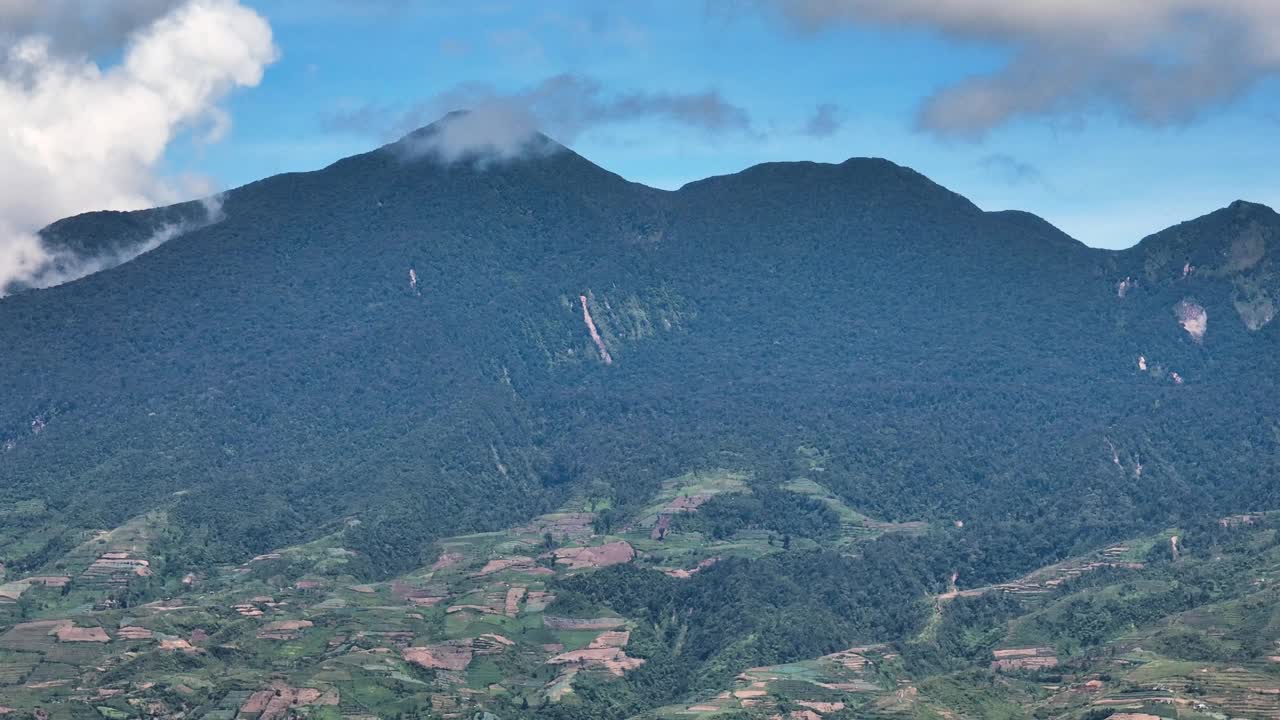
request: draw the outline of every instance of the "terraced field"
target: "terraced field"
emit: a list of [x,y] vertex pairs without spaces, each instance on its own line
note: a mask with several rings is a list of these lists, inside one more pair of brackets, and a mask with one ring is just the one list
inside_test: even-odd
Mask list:
[[[639,621],[603,607],[556,610],[557,582],[615,564],[637,564],[685,580],[728,557],[756,558],[786,551],[765,532],[748,530],[717,541],[662,521],[678,513],[694,513],[711,497],[750,492],[749,478],[732,472],[703,472],[669,480],[649,505],[617,524],[614,534],[598,534],[590,500],[577,497],[560,510],[506,531],[451,537],[438,542],[433,563],[384,582],[361,582],[353,570],[360,557],[344,547],[342,530],[309,544],[279,549],[243,563],[200,571],[167,568],[152,547],[168,520],[160,513],[141,517],[116,530],[97,534],[35,574],[8,582],[22,592],[0,611],[0,704],[16,717],[39,710],[54,718],[149,716],[265,720],[289,718],[387,717],[428,708],[439,717],[465,718],[494,709],[574,702],[581,682],[616,683],[645,665],[631,648]],[[956,603],[1002,594],[1023,605],[1023,614],[1009,622],[1003,637],[969,675],[919,674],[894,646],[867,644],[817,658],[742,671],[730,687],[698,693],[654,713],[669,720],[738,715],[809,720],[851,717],[1020,717],[1033,709],[1046,717],[1078,717],[1090,712],[1153,712],[1177,708],[1182,717],[1280,718],[1280,659],[1280,625],[1271,569],[1244,598],[1190,610],[1116,637],[1100,652],[1056,645],[1039,630],[1079,596],[1105,597],[1121,584],[1142,586],[1143,560],[1169,533],[1108,547],[990,588],[949,592],[932,599],[935,618],[918,642],[931,642]],[[841,530],[835,546],[856,554],[873,538],[888,532],[924,533],[923,524],[882,524],[847,507],[817,481],[802,478],[786,489],[820,500],[838,514]],[[1269,638],[1271,650],[1245,663],[1171,657],[1168,648],[1189,632],[1241,653],[1249,636]],[[1101,569],[1112,573],[1100,587],[1089,583]]]

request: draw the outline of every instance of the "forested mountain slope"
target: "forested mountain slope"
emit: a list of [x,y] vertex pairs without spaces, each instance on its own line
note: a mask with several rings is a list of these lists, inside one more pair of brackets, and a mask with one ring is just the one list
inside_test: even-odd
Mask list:
[[[226,193],[218,222],[193,229],[131,262],[63,286],[0,299],[0,503],[39,508],[6,525],[3,559],[11,568],[36,569],[90,528],[113,527],[152,508],[169,510],[188,536],[182,561],[192,566],[231,561],[320,535],[355,517],[372,577],[418,565],[436,536],[503,527],[553,508],[584,487],[602,487],[620,509],[646,502],[662,480],[694,468],[729,466],[785,482],[799,447],[819,452],[833,490],[853,508],[883,520],[965,521],[965,548],[940,538],[938,563],[962,566],[961,583],[999,581],[1070,553],[1195,513],[1228,513],[1276,506],[1277,447],[1274,302],[1280,218],[1264,207],[1240,203],[1117,252],[1089,249],[1032,215],[985,211],[914,172],[884,160],[854,159],[838,165],[772,163],[666,192],[631,183],[556,145],[511,161],[446,163],[405,153],[406,141],[311,172],[273,177]],[[94,213],[56,223],[45,237],[79,251],[114,247],[198,211],[190,206],[128,214]]]

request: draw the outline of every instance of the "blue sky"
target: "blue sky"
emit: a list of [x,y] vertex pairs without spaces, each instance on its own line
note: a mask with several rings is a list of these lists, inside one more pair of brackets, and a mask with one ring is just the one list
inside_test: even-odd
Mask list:
[[[592,119],[560,139],[593,161],[632,180],[665,188],[775,160],[841,161],[852,156],[880,156],[910,166],[989,209],[1017,208],[1035,212],[1090,245],[1124,248],[1150,233],[1242,198],[1280,206],[1279,85],[1270,58],[1249,60],[1222,70],[1225,83],[1243,79],[1241,88],[1202,101],[1174,118],[1146,118],[1130,92],[1149,92],[1144,78],[1116,91],[1106,79],[1130,51],[1109,46],[1116,66],[1092,65],[1092,75],[1030,112],[1013,113],[977,133],[921,129],[922,108],[941,92],[995,73],[1031,53],[1040,64],[1087,62],[1090,48],[1073,35],[1074,49],[1046,57],[1037,46],[1057,37],[1031,19],[1005,21],[997,0],[947,0],[971,15],[933,17],[923,0],[902,3],[925,9],[903,15],[867,0],[640,0],[624,3],[579,0],[440,2],[421,0],[238,0],[267,19],[279,54],[255,87],[239,87],[220,102],[231,121],[229,132],[213,144],[189,130],[169,144],[160,164],[165,176],[208,176],[218,188],[230,188],[279,172],[315,169],[386,142],[406,126],[406,114],[424,122],[461,86],[484,85],[492,96],[524,93],[563,73],[591,84],[598,99],[687,97],[703,94],[742,114],[722,127],[656,112],[611,111],[607,120]],[[1176,65],[1182,35],[1170,34],[1147,45]],[[832,106],[826,135],[805,130],[822,104]],[[1060,79],[1046,70],[1039,83]]]

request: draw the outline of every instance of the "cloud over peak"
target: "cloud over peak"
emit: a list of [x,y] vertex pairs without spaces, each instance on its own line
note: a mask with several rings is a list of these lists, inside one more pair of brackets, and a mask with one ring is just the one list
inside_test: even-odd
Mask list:
[[1135,121],[1158,126],[1186,122],[1241,97],[1266,76],[1280,73],[1280,4],[1271,0],[1034,0],[894,0],[763,0],[799,29],[814,30],[847,23],[922,29],[960,40],[997,46],[1011,53],[1004,67],[947,86],[925,101],[916,120],[921,128],[941,135],[978,138],[991,129],[1023,116],[1078,115],[1100,108],[1112,109]]
[[747,110],[726,100],[720,93],[712,90],[691,93],[638,91],[611,94],[597,80],[583,75],[566,73],[550,77],[535,85],[512,92],[502,92],[487,84],[460,85],[418,103],[403,111],[363,104],[324,116],[324,126],[334,130],[387,137],[401,135],[459,108],[468,112],[444,119],[433,133],[416,139],[417,148],[450,162],[475,153],[506,160],[525,152],[540,130],[568,145],[584,133],[595,128],[644,120],[656,120],[710,132],[749,132],[752,120]]

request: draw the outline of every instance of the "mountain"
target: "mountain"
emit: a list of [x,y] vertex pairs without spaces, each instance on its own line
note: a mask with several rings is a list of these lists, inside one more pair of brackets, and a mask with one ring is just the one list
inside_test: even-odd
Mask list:
[[[705,606],[716,620],[669,673],[722,687],[744,668],[830,652],[830,639],[898,642],[921,633],[932,594],[991,586],[1139,535],[1279,507],[1280,427],[1275,420],[1279,217],[1266,207],[1243,202],[1151,236],[1124,252],[1090,249],[1029,213],[984,211],[912,170],[875,158],[834,164],[770,163],[666,192],[629,182],[543,137],[517,159],[446,163],[413,151],[440,126],[315,172],[280,175],[226,193],[217,211],[195,204],[130,213],[92,213],[54,223],[42,236],[69,254],[115,256],[169,227],[183,232],[137,258],[56,288],[20,291],[0,302],[0,555],[10,579],[63,575],[98,530],[145,527],[149,580],[112,585],[116,602],[130,604],[196,592],[182,578],[213,577],[258,555],[328,544],[353,584],[407,577],[451,552],[446,538],[505,531],[580,504],[597,539],[635,530],[674,480],[695,472],[743,478],[734,491],[676,523],[674,531],[726,542],[736,537],[771,537],[740,561],[718,563],[716,582],[625,610],[627,576],[557,591],[629,616]],[[777,578],[776,593],[800,593],[794,603],[714,592],[759,574]],[[730,642],[764,627],[739,623],[777,611],[785,643]],[[671,702],[699,687],[656,682],[631,708]],[[867,519],[844,552],[823,552],[852,516]],[[71,596],[92,605],[98,590],[72,584]],[[66,610],[52,599],[41,618]]]

